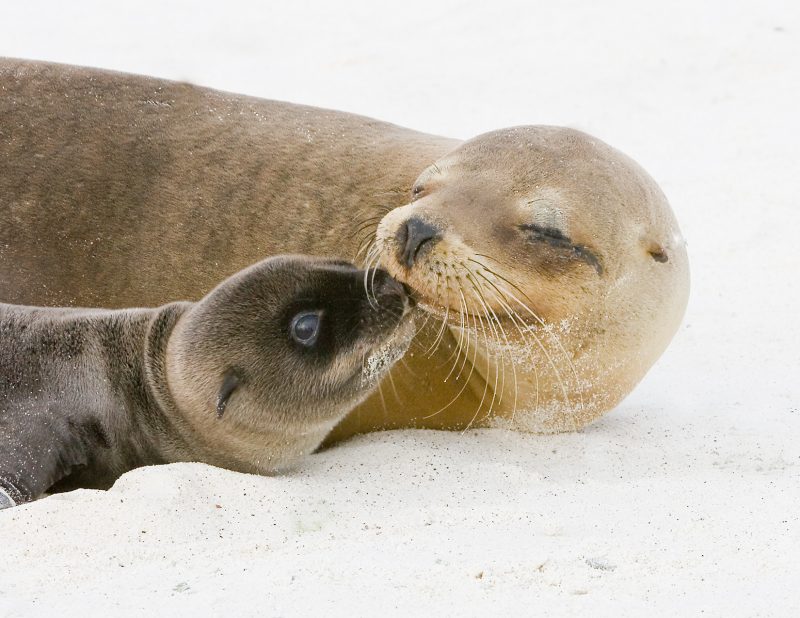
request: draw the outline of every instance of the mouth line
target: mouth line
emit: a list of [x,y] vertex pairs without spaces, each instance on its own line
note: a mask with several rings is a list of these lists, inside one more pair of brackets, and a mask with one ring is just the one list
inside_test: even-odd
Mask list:
[[[477,306],[469,307],[467,311],[451,306],[446,305],[435,302],[429,295],[422,292],[411,283],[398,277],[392,268],[387,268],[394,278],[404,286],[409,302],[409,308],[429,314],[441,319],[451,325],[458,327],[462,326],[460,316],[464,315],[465,319],[463,326],[467,327],[480,324],[479,319],[489,320],[497,324],[514,324],[516,319],[517,324],[527,326],[529,322],[524,309],[515,312],[516,315],[512,318],[506,309],[491,306],[493,313],[482,311],[478,312],[469,309],[481,309]],[[508,304],[513,305],[507,298]]]
[[[467,328],[480,326],[480,319],[487,323],[490,321],[496,324],[514,324],[514,320],[505,310],[492,307],[494,314],[484,312],[478,313],[470,311],[465,312],[461,309],[456,309],[452,307],[442,306],[434,305],[426,300],[417,299],[417,308],[423,312],[430,314],[444,321],[453,326]],[[528,325],[521,315],[515,316],[517,324]],[[464,321],[462,325],[461,318],[462,314],[464,317]]]

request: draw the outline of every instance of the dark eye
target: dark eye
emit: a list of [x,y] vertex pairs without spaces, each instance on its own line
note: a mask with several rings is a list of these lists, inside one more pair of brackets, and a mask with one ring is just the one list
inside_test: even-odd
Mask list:
[[305,311],[295,315],[291,322],[290,331],[292,338],[298,343],[307,347],[312,347],[316,342],[319,335],[322,311]]
[[424,186],[422,185],[417,185],[413,187],[412,192],[412,196],[415,197],[419,196],[424,190]]

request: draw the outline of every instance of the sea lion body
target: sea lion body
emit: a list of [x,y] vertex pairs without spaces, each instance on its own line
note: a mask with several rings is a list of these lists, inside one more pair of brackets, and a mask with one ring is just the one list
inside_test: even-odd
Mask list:
[[[630,391],[664,349],[680,323],[688,292],[688,264],[682,238],[666,200],[646,173],[623,154],[580,132],[550,127],[523,127],[481,136],[467,142],[429,135],[359,116],[236,95],[156,79],[67,66],[7,60],[0,67],[0,300],[25,304],[126,306],[159,304],[176,297],[198,299],[220,279],[271,253],[296,252],[345,257],[363,266],[381,264],[418,293],[429,312],[406,359],[392,370],[390,381],[339,425],[331,440],[370,430],[410,426],[452,429],[503,422],[524,429],[552,432],[579,428],[611,408]],[[516,298],[507,309],[485,289],[487,308],[479,307],[464,276],[469,259],[484,260],[481,276],[507,278]],[[401,231],[414,215],[444,238],[410,267],[396,257],[405,250]],[[547,205],[543,214],[522,205],[538,200]],[[518,235],[524,231],[537,242],[523,247]],[[436,190],[415,195],[415,188],[426,183]],[[550,223],[564,227],[547,236]],[[460,318],[463,291],[467,317]]]
[[14,304],[105,307],[158,306],[176,298],[199,299],[222,279],[270,255],[293,253],[337,257],[355,255],[360,240],[354,231],[360,222],[406,201],[411,182],[429,163],[459,143],[356,116],[230,94],[168,81],[74,67],[22,61],[0,61],[0,301]]
[[[363,273],[342,263],[298,257],[280,257],[263,261],[226,280],[199,303],[180,302],[153,309],[118,310],[46,308],[0,304],[0,489],[7,502],[28,502],[50,488],[107,487],[124,472],[139,466],[181,461],[197,461],[253,473],[272,473],[314,450],[340,419],[371,392],[381,375],[405,349],[411,333],[406,319],[406,297],[401,286],[380,272],[377,294],[368,299],[363,287]],[[313,346],[295,341],[291,329],[297,315],[305,320],[303,328],[316,328]],[[376,372],[371,356],[377,354],[386,361]]]

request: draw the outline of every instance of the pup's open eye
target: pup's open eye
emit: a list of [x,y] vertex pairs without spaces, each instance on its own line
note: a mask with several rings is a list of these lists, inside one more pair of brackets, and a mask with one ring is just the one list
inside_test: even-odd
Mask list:
[[416,185],[412,188],[412,196],[415,197],[419,196],[424,190],[424,186],[420,184]]
[[307,347],[313,347],[319,336],[322,312],[318,310],[316,311],[303,311],[294,316],[291,322],[290,329],[291,337],[298,343]]

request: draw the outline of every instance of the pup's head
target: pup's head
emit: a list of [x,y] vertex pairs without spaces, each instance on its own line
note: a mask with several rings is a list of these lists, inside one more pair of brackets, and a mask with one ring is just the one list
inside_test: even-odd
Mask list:
[[256,449],[260,434],[267,445],[281,444],[283,461],[314,449],[334,425],[367,396],[397,359],[405,352],[414,330],[407,315],[408,301],[404,288],[383,270],[362,271],[345,262],[301,256],[277,256],[263,261],[227,279],[182,317],[170,339],[167,368],[171,393],[183,414],[213,433],[243,434],[254,437]]

